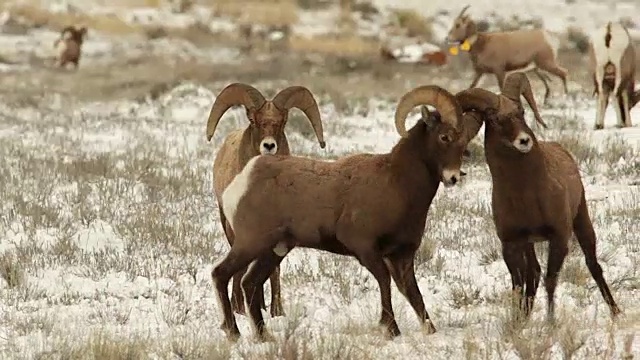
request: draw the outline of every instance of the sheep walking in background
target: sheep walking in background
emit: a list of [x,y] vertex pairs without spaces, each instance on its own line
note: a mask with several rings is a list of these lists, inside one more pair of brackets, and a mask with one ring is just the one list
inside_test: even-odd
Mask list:
[[[241,281],[248,303],[250,317],[260,340],[271,338],[266,330],[259,305],[255,298],[267,278],[293,247],[306,247],[354,257],[371,272],[379,284],[381,307],[380,325],[385,326],[391,336],[400,335],[391,304],[390,281],[392,277],[399,290],[408,300],[428,332],[435,331],[424,303],[414,274],[414,257],[421,243],[429,208],[441,182],[447,187],[457,184],[463,174],[460,169],[463,151],[468,142],[479,130],[479,121],[464,119],[453,95],[438,86],[424,86],[413,89],[401,98],[395,113],[395,126],[401,138],[388,154],[360,154],[343,157],[333,162],[294,156],[257,156],[252,158],[222,194],[224,212],[235,235],[235,240],[229,253],[211,272],[223,313],[222,327],[234,341],[240,335],[230,305],[227,288],[229,278],[241,268],[254,262]],[[404,120],[414,107],[425,104],[435,106],[437,113],[429,113],[407,132]]]
[[69,63],[73,64],[75,69],[78,69],[84,38],[87,33],[87,27],[66,26],[61,32],[59,38],[54,41],[54,47],[56,51],[56,60],[55,67],[64,68]]
[[[214,191],[218,204],[220,217],[225,235],[230,245],[234,243],[234,233],[230,228],[223,207],[222,194],[232,180],[252,157],[261,154],[275,154],[288,155],[290,151],[284,129],[288,119],[288,113],[291,108],[297,108],[303,111],[311,123],[321,148],[325,147],[322,123],[318,106],[312,94],[307,88],[300,86],[291,86],[282,90],[271,100],[266,100],[262,94],[252,86],[241,83],[232,83],[220,92],[211,109],[207,124],[207,140],[211,140],[221,117],[230,107],[240,105],[245,107],[249,125],[243,129],[238,129],[228,134],[224,140],[214,161],[213,168]],[[271,303],[270,312],[272,316],[284,316],[281,298],[279,275],[279,268],[276,268],[271,278]],[[240,285],[240,281],[247,268],[243,268],[234,276],[232,298],[234,311],[244,314],[245,304]],[[263,292],[259,295],[262,308],[265,308]]]
[[482,116],[474,119],[484,119],[485,129],[485,154],[492,178],[492,211],[497,234],[502,244],[503,257],[511,276],[513,290],[518,292],[521,308],[524,312],[525,318],[529,316],[537,290],[541,271],[534,249],[533,242],[540,239],[548,241],[549,246],[547,271],[545,277],[545,285],[548,297],[548,321],[554,322],[554,297],[558,276],[569,249],[569,241],[573,231],[585,256],[586,264],[613,316],[617,315],[620,311],[610,292],[596,255],[596,237],[590,218],[585,196],[585,191],[576,162],[570,153],[557,142],[539,141],[524,120],[524,110],[519,98],[523,94],[537,118],[541,121],[529,82],[525,74],[518,73],[507,76],[502,93],[498,95],[483,89],[468,89],[455,95],[464,111],[479,112]]
[[630,111],[640,100],[640,90],[634,93],[636,64],[636,52],[627,29],[621,24],[617,22],[610,22],[595,30],[591,35],[589,46],[589,52],[590,68],[594,84],[594,92],[598,96],[595,126],[596,130],[604,128],[604,114],[607,107],[610,95],[613,94],[618,127],[632,127]]
[[468,88],[474,88],[484,74],[488,73],[496,75],[499,88],[502,89],[504,80],[509,73],[517,71],[522,72],[533,71],[543,82],[545,87],[544,104],[549,99],[550,90],[544,75],[538,71],[541,69],[550,72],[562,80],[565,94],[568,94],[567,81],[568,71],[557,63],[559,40],[547,31],[542,29],[528,29],[500,32],[478,32],[476,23],[464,12],[470,7],[467,5],[456,18],[447,36],[447,42],[461,45],[469,54],[476,75]]

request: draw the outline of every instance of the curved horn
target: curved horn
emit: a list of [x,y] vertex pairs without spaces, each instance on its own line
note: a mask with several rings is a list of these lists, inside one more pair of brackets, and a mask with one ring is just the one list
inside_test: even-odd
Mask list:
[[408,137],[405,121],[408,114],[416,105],[430,105],[436,108],[440,114],[443,122],[447,122],[455,128],[458,129],[460,125],[460,120],[462,112],[454,96],[446,90],[436,85],[425,85],[413,89],[401,97],[397,106],[395,114],[395,123],[396,129],[401,137]]
[[528,78],[524,72],[516,72],[508,75],[504,81],[502,95],[521,105],[520,96],[523,95],[533,112],[537,122],[545,128],[547,128],[546,124],[542,119],[539,113]]
[[490,108],[497,110],[499,109],[499,96],[487,90],[480,88],[471,88],[458,92],[455,96],[463,112],[466,112],[471,110],[475,110],[483,112]]
[[291,86],[282,90],[274,97],[272,101],[275,106],[281,109],[288,110],[294,107],[303,111],[309,120],[313,128],[321,148],[325,148],[326,144],[323,134],[323,127],[319,110],[318,105],[312,93],[306,87],[300,86]]
[[255,88],[249,85],[242,83],[232,83],[223,89],[216,98],[216,99],[210,111],[207,124],[207,140],[210,141],[214,133],[221,116],[231,107],[237,105],[243,105],[247,108],[252,108],[257,109],[263,106],[265,99],[261,93]]
[[470,6],[471,5],[466,5],[461,11],[458,16],[458,18],[462,17],[466,11]]
[[469,111],[464,114],[462,118],[462,122],[464,130],[464,139],[466,143],[469,143],[478,133],[483,124],[484,120],[481,114],[476,112]]

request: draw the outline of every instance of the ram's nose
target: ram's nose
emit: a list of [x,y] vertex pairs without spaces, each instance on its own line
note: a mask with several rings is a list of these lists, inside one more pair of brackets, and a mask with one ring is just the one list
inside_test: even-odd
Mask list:
[[277,144],[274,138],[270,136],[264,138],[261,142],[260,147],[260,153],[264,155],[265,154],[275,154],[277,151]]
[[451,187],[458,183],[463,173],[459,170],[444,169],[442,173],[442,181],[445,187]]

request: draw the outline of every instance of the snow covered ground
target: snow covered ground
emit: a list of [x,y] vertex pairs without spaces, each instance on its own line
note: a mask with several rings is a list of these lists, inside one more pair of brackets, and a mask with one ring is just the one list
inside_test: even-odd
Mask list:
[[[276,343],[256,343],[246,317],[237,316],[242,338],[235,344],[229,343],[220,329],[221,315],[210,279],[211,268],[227,251],[212,190],[212,163],[221,140],[228,132],[247,123],[242,108],[227,111],[211,144],[205,140],[205,120],[216,95],[201,84],[182,83],[154,101],[77,102],[60,94],[44,94],[38,104],[10,104],[0,101],[0,358],[95,359],[153,358],[158,359],[316,359],[521,359],[619,359],[626,350],[639,357],[640,340],[629,341],[640,327],[640,108],[633,109],[634,128],[615,129],[615,110],[608,108],[604,130],[593,131],[594,100],[579,92],[574,96],[553,98],[549,106],[542,106],[542,114],[551,129],[538,133],[541,139],[562,141],[578,158],[598,241],[598,255],[614,296],[625,314],[615,324],[610,321],[608,309],[589,274],[578,246],[573,247],[563,268],[557,292],[559,327],[551,331],[545,327],[546,293],[540,286],[532,319],[522,330],[508,322],[510,279],[502,259],[490,213],[490,177],[482,156],[481,134],[474,140],[473,157],[463,165],[468,175],[460,186],[439,190],[430,212],[416,269],[419,286],[438,333],[425,335],[407,301],[392,286],[394,310],[403,336],[388,341],[376,325],[379,317],[379,289],[373,277],[353,259],[307,249],[294,249],[282,263],[282,288],[286,317],[272,318],[265,314],[267,326],[277,339]],[[353,111],[338,116],[333,103],[321,102],[327,148],[321,151],[313,138],[301,135],[290,124],[288,131],[292,152],[328,159],[356,152],[387,152],[399,138],[393,126],[394,103],[371,97],[366,118]],[[0,35],[3,47],[24,55],[50,43],[51,33],[42,30],[20,38]],[[126,52],[130,43],[99,35],[87,43],[90,56],[98,57],[116,44]],[[433,4],[457,13],[463,2],[448,1],[446,6],[434,0]],[[468,79],[449,79],[445,86],[460,90]],[[543,270],[546,266],[546,244],[536,246]],[[192,56],[209,57],[212,53],[207,49],[191,49]],[[25,64],[7,65],[6,71],[22,71]],[[579,14],[557,8],[553,14]],[[162,51],[172,52],[174,44],[168,42]],[[617,10],[629,14],[631,8],[620,5]],[[580,1],[566,6],[576,9]],[[536,5],[531,12],[547,8]]]

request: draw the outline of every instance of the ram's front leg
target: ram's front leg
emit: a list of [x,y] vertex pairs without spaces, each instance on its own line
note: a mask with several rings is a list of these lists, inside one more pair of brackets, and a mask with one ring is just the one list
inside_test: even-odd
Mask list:
[[479,81],[484,74],[484,73],[476,69],[475,70],[475,74],[471,84],[470,84],[469,88],[473,88],[476,87]]

